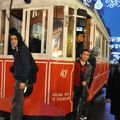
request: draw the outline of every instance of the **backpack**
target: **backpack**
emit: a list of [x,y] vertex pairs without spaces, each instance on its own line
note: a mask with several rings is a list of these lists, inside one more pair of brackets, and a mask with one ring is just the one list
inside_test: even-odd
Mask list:
[[33,85],[36,81],[36,74],[38,71],[39,70],[37,64],[36,64],[34,59],[31,54],[30,52],[30,59],[31,69],[30,69],[27,82],[26,89],[24,92],[24,96],[27,97],[31,95],[33,90]]
[[31,68],[29,72],[28,79],[28,84],[27,82],[28,86],[30,84],[34,84],[36,81],[36,74],[38,71],[39,70],[37,64],[36,64],[34,59],[31,54],[30,52],[30,60]]

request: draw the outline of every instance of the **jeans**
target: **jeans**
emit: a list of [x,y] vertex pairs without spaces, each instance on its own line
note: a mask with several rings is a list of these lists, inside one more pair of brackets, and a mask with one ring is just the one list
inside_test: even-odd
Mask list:
[[23,102],[24,90],[21,90],[20,87],[20,82],[18,81],[16,81],[16,83],[14,87],[14,94],[12,104],[11,120],[22,120],[23,112],[22,114]]
[[75,87],[74,90],[73,106],[73,114],[74,118],[77,114],[77,116],[87,116],[88,108],[88,104],[87,100],[88,92],[87,94],[85,90],[87,90],[82,87]]

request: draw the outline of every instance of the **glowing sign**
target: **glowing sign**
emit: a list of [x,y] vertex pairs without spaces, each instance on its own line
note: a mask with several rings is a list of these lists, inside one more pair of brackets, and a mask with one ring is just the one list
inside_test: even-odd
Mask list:
[[87,6],[90,6],[90,3],[93,1],[91,0],[83,0],[83,4]]
[[97,1],[94,5],[95,9],[99,10],[102,9],[103,5],[104,4],[100,1],[102,0],[97,0]]
[[116,7],[120,7],[120,0],[107,0],[105,2],[109,5],[105,6],[111,8]]
[[[98,10],[102,9],[103,7],[103,5],[102,0],[82,0],[82,3],[86,6],[90,7],[89,6],[92,4],[90,3],[94,3],[94,8]],[[120,7],[120,0],[105,0],[106,6],[105,7],[113,8],[116,7]],[[104,3],[104,5],[105,5],[105,4]],[[80,0],[80,1],[81,1],[81,0]]]
[[115,64],[113,63],[117,63],[117,62],[120,57],[120,37],[112,37],[111,36],[110,41],[111,55],[110,54],[111,59],[110,63]]
[[97,0],[83,0],[83,3],[84,5],[89,7],[91,3],[96,3],[94,5],[95,9],[99,10],[102,9],[103,5],[102,1],[100,0],[95,1]]

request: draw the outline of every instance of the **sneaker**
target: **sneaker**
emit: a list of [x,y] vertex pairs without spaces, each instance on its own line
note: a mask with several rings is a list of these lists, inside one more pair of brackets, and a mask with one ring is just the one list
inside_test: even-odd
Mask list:
[[80,116],[80,120],[87,120],[87,117],[85,116]]

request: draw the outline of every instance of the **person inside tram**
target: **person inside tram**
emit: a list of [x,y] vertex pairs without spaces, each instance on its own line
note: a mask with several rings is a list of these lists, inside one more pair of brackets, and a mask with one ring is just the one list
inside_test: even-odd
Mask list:
[[111,107],[110,109],[111,115],[112,113],[115,117],[115,120],[120,120],[120,93],[119,95],[120,87],[120,60],[119,58],[118,62],[119,63],[112,68],[111,69],[109,73],[108,82],[107,81],[106,96],[106,101],[109,103],[111,103]]
[[79,59],[81,53],[84,47],[84,32],[82,31],[77,31],[76,34],[76,58]]
[[88,60],[92,66],[92,70],[90,80],[88,87],[90,88],[92,83],[95,71],[96,67],[96,59],[100,52],[100,51],[99,47],[96,46],[92,48],[94,49],[91,50],[91,52],[90,56]]
[[9,36],[12,50],[13,50],[14,63],[13,62],[14,71],[13,75],[16,81],[15,84],[14,90],[14,94],[12,103],[12,107],[11,118],[9,119],[14,120],[22,120],[22,113],[23,103],[24,89],[26,85],[26,83],[28,79],[28,75],[31,67],[30,60],[30,54],[29,50],[24,43],[22,39],[22,37],[18,31],[14,29],[11,28]]
[[35,53],[40,53],[41,51],[41,40],[37,38],[32,38],[31,40],[30,38],[29,48],[30,52]]
[[73,115],[74,119],[77,119],[79,116],[80,120],[87,120],[87,115],[88,105],[87,98],[88,94],[87,92],[88,86],[90,79],[92,68],[91,64],[88,61],[90,52],[86,49],[83,49],[83,50],[80,55],[80,59],[76,61],[75,65],[75,69],[74,84],[74,91],[73,106]]

